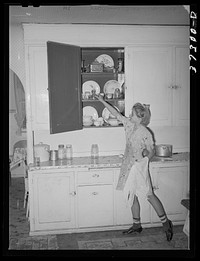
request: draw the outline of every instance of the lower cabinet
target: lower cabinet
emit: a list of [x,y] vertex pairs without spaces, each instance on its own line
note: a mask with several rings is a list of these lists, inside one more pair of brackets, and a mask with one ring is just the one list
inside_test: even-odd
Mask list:
[[[164,167],[156,168],[152,170],[152,181],[155,193],[161,201],[165,209],[167,215],[170,220],[175,221],[185,221],[187,210],[181,204],[181,199],[188,198],[189,194],[188,173],[188,167],[180,166],[176,167]],[[152,222],[160,222],[159,218],[153,208],[151,210],[151,216]]]
[[88,227],[112,226],[114,224],[113,219],[114,221],[114,208],[113,177],[113,170],[107,169],[101,170],[95,169],[86,172],[84,171],[77,173],[77,225],[79,228]]
[[[106,230],[106,227],[110,229],[120,229],[120,227],[131,225],[133,221],[132,218],[131,207],[125,202],[123,192],[116,190],[116,187],[120,171],[119,168],[91,169],[85,169],[83,170],[74,168],[73,170],[39,170],[29,171],[29,188],[30,222],[30,234],[67,233],[86,231],[91,231]],[[183,165],[174,163],[173,165],[164,164],[152,167],[150,172],[155,193],[163,204],[169,219],[178,224],[184,224],[187,212],[185,208],[181,205],[181,199],[189,197],[189,173],[187,164]],[[161,223],[155,211],[147,200],[145,196],[138,195],[141,209],[141,221],[143,225],[152,226],[160,225]]]
[[31,174],[29,179],[30,187],[29,191],[30,195],[30,231],[46,230],[50,230],[71,228],[75,227],[75,206],[74,198],[75,200],[74,181],[74,172],[58,173],[35,173],[37,172]]
[[86,227],[107,226],[112,226],[113,224],[113,215],[114,211],[113,206],[113,186],[108,184],[104,184],[106,185],[100,185],[84,186],[78,187],[77,193],[78,207],[78,227]]

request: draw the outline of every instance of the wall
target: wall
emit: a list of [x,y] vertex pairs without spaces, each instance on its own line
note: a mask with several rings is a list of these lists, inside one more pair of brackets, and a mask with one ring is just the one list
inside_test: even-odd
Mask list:
[[[18,76],[22,83],[25,90],[26,91],[25,86],[26,88],[25,81],[25,67],[24,48],[23,33],[22,26],[20,25],[11,25],[10,23],[9,28],[9,68]],[[22,133],[20,136],[17,132],[18,128],[17,123],[14,117],[15,109],[14,93],[13,88],[14,88],[13,84],[13,80],[11,76],[9,79],[9,155],[12,155],[13,151],[13,146],[15,142],[22,139],[26,139],[26,133]]]
[[[100,155],[115,155],[123,153],[125,148],[125,135],[123,127],[116,127],[114,128],[106,128],[102,129],[98,128],[85,129],[71,132],[56,134],[49,134],[49,131],[45,130],[35,131],[34,140],[35,144],[42,142],[50,145],[50,149],[58,149],[58,144],[72,144],[73,148],[74,156],[86,156],[90,155],[90,151],[92,143],[97,143],[99,146]],[[161,127],[153,127],[149,126],[154,133],[155,134],[156,144],[173,144],[173,152],[180,152],[189,151],[190,144],[189,143],[189,127],[171,127],[167,126]]]

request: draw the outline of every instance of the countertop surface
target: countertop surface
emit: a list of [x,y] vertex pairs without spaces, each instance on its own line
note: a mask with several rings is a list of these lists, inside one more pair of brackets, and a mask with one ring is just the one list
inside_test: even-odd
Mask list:
[[[29,167],[29,171],[46,169],[75,168],[109,168],[120,167],[122,162],[122,158],[118,155],[115,155],[111,156],[101,156],[97,158],[99,159],[91,159],[91,157],[75,157],[71,160],[64,159],[62,160],[50,161],[40,162],[38,165],[34,164],[30,164]],[[189,161],[189,152],[185,152],[181,153],[177,153],[173,154],[173,156],[169,158],[159,157],[154,156],[151,161],[151,164],[167,164],[175,162],[185,162]]]

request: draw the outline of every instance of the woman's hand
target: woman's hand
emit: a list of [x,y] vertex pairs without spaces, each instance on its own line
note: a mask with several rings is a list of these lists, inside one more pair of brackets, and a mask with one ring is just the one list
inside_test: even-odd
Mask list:
[[155,153],[154,150],[155,149],[149,149],[151,150],[144,149],[142,152],[143,157],[148,157],[150,161],[153,157]]
[[146,149],[145,148],[142,152],[142,156],[145,157],[149,155],[149,151]]

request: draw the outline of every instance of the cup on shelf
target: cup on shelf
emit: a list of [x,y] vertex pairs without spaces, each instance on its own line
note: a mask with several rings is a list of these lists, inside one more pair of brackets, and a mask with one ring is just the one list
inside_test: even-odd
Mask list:
[[106,93],[106,98],[108,99],[112,99],[113,98],[113,94],[111,93]]
[[99,94],[103,97],[101,98],[104,98],[105,94],[106,93],[101,93]]
[[89,91],[86,91],[84,95],[86,95],[84,97],[85,99],[89,99],[91,94],[90,93]]

